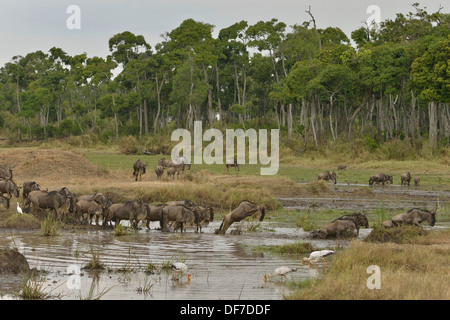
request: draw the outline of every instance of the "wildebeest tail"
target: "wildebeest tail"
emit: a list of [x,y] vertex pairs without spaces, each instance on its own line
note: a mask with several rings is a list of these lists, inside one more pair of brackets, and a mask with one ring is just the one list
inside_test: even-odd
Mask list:
[[221,231],[224,223],[225,218],[223,218],[222,222],[219,228],[219,231]]

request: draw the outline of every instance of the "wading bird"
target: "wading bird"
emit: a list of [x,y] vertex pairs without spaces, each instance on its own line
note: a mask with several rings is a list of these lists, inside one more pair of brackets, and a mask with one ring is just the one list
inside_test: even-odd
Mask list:
[[[280,280],[284,279],[283,278],[287,280],[286,274],[296,271],[296,269],[284,266],[283,266],[275,269],[273,274],[269,276],[269,277],[280,276]],[[268,277],[267,274],[265,274],[263,278],[263,281],[267,281]]]
[[[177,277],[174,276],[174,278],[180,279],[187,270],[187,265],[181,262],[176,262],[172,264],[170,268],[174,270],[175,275],[181,274],[179,275],[181,276]],[[190,275],[188,275],[188,281],[190,281]]]
[[325,267],[326,265],[326,263],[324,257],[334,254],[334,251],[330,250],[321,250],[319,251],[313,251],[310,255],[309,257],[304,257],[302,260],[302,264],[305,264],[305,262],[309,262],[309,266],[311,269],[312,265],[312,262],[317,262],[320,260],[322,260],[324,264]]

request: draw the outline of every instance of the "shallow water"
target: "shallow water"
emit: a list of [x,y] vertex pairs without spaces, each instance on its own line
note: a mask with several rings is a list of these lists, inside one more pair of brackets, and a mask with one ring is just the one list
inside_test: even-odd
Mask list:
[[[252,245],[271,245],[297,242],[308,235],[301,229],[270,227],[270,231],[221,236],[214,234],[214,229],[218,228],[220,222],[214,222],[200,234],[194,233],[192,229],[183,234],[155,230],[157,224],[151,224],[152,231],[144,227],[138,232],[125,236],[116,237],[111,230],[96,230],[77,232],[61,231],[57,237],[41,237],[38,232],[8,231],[0,231],[0,247],[16,247],[27,259],[31,268],[35,267],[45,271],[45,291],[60,299],[78,299],[88,297],[92,282],[95,286],[94,297],[106,289],[102,299],[183,299],[197,300],[220,299],[283,299],[283,295],[287,293],[287,286],[280,282],[280,278],[273,278],[266,283],[262,281],[264,274],[271,274],[275,268],[286,265],[297,269],[287,277],[291,280],[299,280],[318,276],[324,269],[321,263],[311,268],[302,265],[300,256],[282,257],[266,253],[255,253],[246,246]],[[176,260],[178,256],[188,265],[188,273],[192,275],[189,283],[186,275],[180,280],[173,280],[172,272],[162,271],[152,274],[147,274],[143,271],[150,262],[158,266],[168,261]],[[96,274],[82,269],[79,274],[80,286],[76,287],[76,277],[71,270],[78,271],[92,259],[91,249],[100,254],[100,260],[107,269]],[[22,278],[18,277],[0,277],[1,292],[17,292]],[[322,248],[336,245],[334,240],[311,241],[314,248]],[[261,227],[265,228],[267,223],[263,222]]]

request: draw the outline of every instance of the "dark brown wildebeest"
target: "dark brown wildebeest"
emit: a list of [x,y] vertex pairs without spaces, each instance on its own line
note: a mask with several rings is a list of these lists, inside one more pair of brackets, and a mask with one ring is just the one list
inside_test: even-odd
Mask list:
[[148,164],[144,164],[139,158],[134,164],[133,167],[133,177],[135,177],[135,181],[143,179],[142,178],[142,174],[145,174],[146,172],[146,166],[148,166]]
[[406,172],[401,175],[401,185],[405,184],[406,186],[406,182],[409,187],[410,185],[411,176],[410,172]]
[[167,206],[163,207],[161,221],[162,231],[167,231],[167,225],[169,221],[174,221],[175,225],[174,230],[176,232],[178,228],[181,228],[181,232],[186,232],[186,224],[198,224],[198,213],[197,213],[182,205],[177,205],[175,206]]
[[237,163],[237,158],[235,155],[234,159],[230,159],[226,160],[225,164],[226,168],[226,172],[229,173],[229,167],[233,167],[238,171],[240,171],[238,161]]
[[344,215],[332,221],[333,222],[339,220],[349,220],[354,222],[356,227],[357,232],[356,234],[358,237],[359,233],[359,229],[361,225],[362,226],[366,228],[369,228],[369,223],[367,218],[364,214],[358,213],[360,214],[352,214]]
[[419,186],[420,181],[420,177],[418,176],[417,175],[414,179],[414,186],[417,187]]
[[121,220],[130,220],[130,225],[136,228],[139,222],[146,218],[147,212],[145,205],[143,203],[136,201],[129,201],[124,203],[119,203],[111,205],[110,207],[106,209],[106,214],[103,223],[103,227],[105,228],[108,222],[114,219],[115,221],[115,226],[119,225]]
[[377,184],[381,182],[382,184],[383,185],[388,182],[393,183],[393,177],[389,175],[382,173],[378,173],[380,174],[372,175],[369,179],[369,185],[373,185],[373,183],[377,183]]
[[0,179],[7,180],[13,180],[13,175],[12,170],[11,168],[7,169],[3,168],[0,168]]
[[157,176],[157,180],[161,180],[161,178],[164,172],[164,167],[159,165],[158,165],[155,170],[155,172]]
[[413,208],[403,213],[397,215],[392,218],[392,222],[395,227],[402,224],[412,224],[418,226],[424,221],[427,221],[430,226],[434,226],[436,221],[436,212],[432,212],[424,209]]
[[0,183],[0,194],[3,194],[5,193],[11,198],[13,194],[16,198],[19,198],[20,194],[20,188],[22,187],[18,187],[12,180],[1,180]]
[[320,229],[313,232],[313,236],[319,236],[320,238],[337,237],[344,237],[355,236],[356,227],[356,223],[352,220],[336,220],[323,226]]
[[345,170],[347,167],[347,165],[338,165],[337,169],[340,170]]
[[206,226],[211,222],[214,220],[214,211],[213,207],[209,206],[204,207],[202,206],[198,206],[193,207],[193,211],[198,213],[199,216],[198,221],[196,232],[199,232],[199,228],[200,229],[200,233],[202,233],[202,227]]
[[23,204],[24,204],[26,199],[31,191],[40,190],[40,187],[36,182],[32,181],[27,181],[23,183],[22,190],[23,190],[22,192]]
[[160,223],[160,228],[162,228],[162,210],[166,205],[167,204],[149,205],[147,203],[146,208],[147,212],[146,221],[146,225],[149,230],[150,230],[150,222],[153,221],[159,221]]
[[0,197],[0,207],[2,207],[6,209],[9,209],[10,207],[10,198],[2,196],[1,194]]
[[334,181],[334,184],[338,183],[337,182],[336,173],[334,171],[330,172],[331,171],[326,171],[324,172],[319,174],[318,176],[318,180],[323,180],[327,181],[329,180]]
[[217,233],[220,234],[225,234],[227,230],[234,222],[238,222],[250,216],[254,218],[259,218],[259,221],[263,221],[265,214],[265,210],[264,206],[260,206],[252,202],[246,200],[242,200],[239,204],[233,211],[225,215]]
[[24,204],[30,206],[32,203],[34,209],[39,211],[42,210],[49,209],[49,213],[53,211],[57,218],[60,209],[65,211],[66,209],[71,212],[73,212],[73,200],[72,196],[65,196],[57,191],[51,191],[49,192],[41,190],[36,190],[29,193],[27,200],[28,201]]

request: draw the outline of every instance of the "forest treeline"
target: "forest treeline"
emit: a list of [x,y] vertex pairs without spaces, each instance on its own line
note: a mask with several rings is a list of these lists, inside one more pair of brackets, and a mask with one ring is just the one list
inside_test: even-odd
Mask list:
[[61,48],[53,47],[47,52],[38,51],[14,57],[0,69],[0,128],[18,140],[46,139],[91,134],[106,142],[130,135],[141,138],[167,132],[172,128],[193,129],[193,121],[203,120],[203,128],[213,127],[221,129],[228,127],[255,128],[280,128],[284,139],[310,142],[310,146],[320,146],[337,140],[351,142],[355,137],[362,138],[375,145],[395,139],[413,141],[426,138],[433,148],[448,147],[450,142],[450,70],[448,65],[450,57],[450,16],[441,9],[430,14],[416,2],[407,14],[398,13],[395,19],[382,21],[378,27],[363,25],[348,36],[338,27],[317,28],[313,12],[306,10],[312,19],[291,27],[276,19],[249,25],[247,21],[240,21],[219,31],[217,37],[213,36],[214,25],[187,19],[173,30],[162,35],[162,41],[153,47],[142,36],[126,31],[111,37],[107,43],[110,53],[107,57],[89,57],[86,53],[70,56]]

